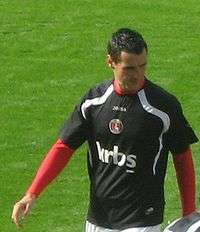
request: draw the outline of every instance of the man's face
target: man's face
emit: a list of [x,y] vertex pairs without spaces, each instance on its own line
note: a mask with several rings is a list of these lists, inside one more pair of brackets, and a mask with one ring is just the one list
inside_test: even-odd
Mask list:
[[108,58],[108,63],[110,67],[112,67],[114,74],[114,76],[122,90],[129,92],[134,91],[135,91],[140,87],[144,80],[146,64],[147,64],[147,56],[146,49],[144,48],[141,54],[128,53],[123,51],[121,53],[119,62],[115,63],[109,55]]

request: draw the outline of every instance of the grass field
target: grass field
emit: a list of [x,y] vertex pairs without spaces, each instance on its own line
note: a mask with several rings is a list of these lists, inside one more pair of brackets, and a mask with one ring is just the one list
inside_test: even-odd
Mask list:
[[[200,136],[200,112],[199,108],[200,98],[199,91],[200,87],[199,74],[200,29],[199,25],[200,6],[198,0],[177,0],[173,1],[163,0],[109,0],[82,0],[56,0],[0,0],[0,68],[1,72],[0,91],[1,112],[0,117],[1,128],[0,133],[0,232],[13,232],[18,231],[11,222],[10,217],[14,202],[20,198],[30,183],[38,166],[46,153],[57,138],[59,129],[75,105],[88,88],[112,76],[111,72],[105,65],[106,50],[105,49],[107,41],[113,31],[124,26],[138,29],[143,34],[149,45],[149,59],[148,74],[149,78],[176,95],[182,103],[185,114],[191,123],[198,136]],[[83,231],[85,216],[87,210],[88,186],[88,180],[86,166],[86,147],[82,146],[76,153],[69,165],[59,177],[42,195],[31,215],[25,222],[22,231],[27,232],[78,232]],[[172,163],[170,159],[166,183],[166,207],[164,224],[176,217],[180,216],[180,207]],[[200,147],[198,143],[193,147],[198,183],[197,203],[199,208],[200,178]]]

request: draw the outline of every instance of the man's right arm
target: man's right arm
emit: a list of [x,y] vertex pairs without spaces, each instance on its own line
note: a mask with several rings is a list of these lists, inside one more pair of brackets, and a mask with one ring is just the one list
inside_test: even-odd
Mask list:
[[30,211],[35,200],[48,185],[50,183],[56,178],[66,165],[68,162],[74,151],[74,150],[67,145],[60,139],[58,139],[46,156],[39,168],[35,177],[31,185],[28,189],[24,197],[14,205],[12,216],[12,219],[15,224],[19,227],[20,227],[20,219],[26,216],[29,212]]
[[15,204],[13,211],[12,218],[15,224],[19,227],[20,225],[20,219],[24,217],[30,210],[35,200],[45,188],[48,184],[54,180],[63,169],[65,167],[74,151],[84,143],[87,139],[90,132],[89,124],[87,119],[83,115],[81,110],[83,102],[85,102],[88,97],[89,91],[82,99],[80,103],[76,106],[73,112],[69,118],[65,123],[60,132],[59,138],[57,142],[53,146],[46,156],[38,170],[36,175],[31,185],[28,189],[24,197],[20,201]]

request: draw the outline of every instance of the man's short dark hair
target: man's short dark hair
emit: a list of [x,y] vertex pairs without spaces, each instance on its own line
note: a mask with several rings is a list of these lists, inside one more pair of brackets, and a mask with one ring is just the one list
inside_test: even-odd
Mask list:
[[120,56],[122,51],[128,52],[129,53],[140,54],[142,53],[144,48],[146,49],[146,53],[148,50],[147,45],[141,34],[135,30],[132,30],[128,28],[121,28],[111,35],[113,36],[112,37],[110,41],[108,42],[107,49],[108,54],[110,55],[114,62],[116,62],[116,63],[120,61]]

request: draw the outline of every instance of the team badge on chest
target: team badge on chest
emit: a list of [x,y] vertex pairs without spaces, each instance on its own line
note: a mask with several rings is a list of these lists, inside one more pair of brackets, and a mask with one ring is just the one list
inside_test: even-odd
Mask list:
[[112,119],[109,124],[109,128],[112,133],[115,134],[120,134],[123,130],[123,126],[122,122],[118,119]]

